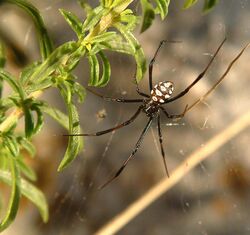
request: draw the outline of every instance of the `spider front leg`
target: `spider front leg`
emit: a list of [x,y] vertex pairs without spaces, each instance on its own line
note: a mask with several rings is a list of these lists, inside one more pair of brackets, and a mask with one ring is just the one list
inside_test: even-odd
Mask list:
[[142,92],[140,91],[137,81],[136,84],[136,90],[138,94],[144,97],[149,98],[151,97],[149,95]]
[[154,55],[149,64],[149,85],[150,93],[153,88],[152,80],[153,78],[152,74],[153,72],[153,66],[155,62],[157,56],[160,50],[164,43],[179,43],[182,41],[168,40],[162,40],[159,45]]
[[113,131],[121,128],[125,126],[130,124],[137,118],[141,111],[143,106],[140,106],[133,116],[131,118],[124,122],[112,128],[94,133],[86,134],[80,134],[82,133],[76,134],[65,134],[62,136],[98,136],[106,134]]
[[166,161],[165,154],[163,146],[163,139],[161,131],[160,120],[160,115],[159,115],[157,120],[158,128],[158,135],[161,149],[161,153],[163,160],[164,165],[167,176],[169,177],[169,173],[167,167]]
[[186,89],[180,92],[180,93],[173,97],[166,100],[165,103],[168,103],[180,98],[181,97],[188,93],[191,88],[199,81],[202,79],[211,65],[218,53],[225,42],[226,41],[226,37],[221,43],[214,54],[210,60],[208,64],[205,68],[197,77]]
[[132,152],[128,158],[124,161],[122,165],[119,169],[115,174],[113,177],[112,177],[106,182],[101,186],[98,188],[100,189],[104,188],[106,186],[110,183],[121,174],[124,169],[128,163],[133,157],[134,156],[141,145],[142,142],[152,122],[153,118],[150,118],[148,122],[140,136],[139,139],[136,144],[133,151]]
[[105,100],[108,101],[120,102],[125,103],[138,103],[143,102],[143,99],[131,99],[117,98],[107,97],[101,94],[99,94],[99,93],[88,88],[84,88],[93,94],[99,97],[100,97]]

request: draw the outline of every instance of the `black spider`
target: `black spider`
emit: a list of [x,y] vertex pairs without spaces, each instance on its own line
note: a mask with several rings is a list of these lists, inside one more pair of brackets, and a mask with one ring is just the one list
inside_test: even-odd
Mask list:
[[109,183],[119,176],[126,166],[129,161],[130,161],[137,151],[141,144],[145,135],[147,132],[154,118],[158,119],[157,120],[159,141],[161,149],[161,153],[163,160],[166,173],[169,178],[169,175],[165,158],[165,154],[163,146],[163,140],[160,126],[161,122],[160,118],[161,111],[165,114],[167,118],[172,119],[182,118],[189,110],[204,99],[207,95],[213,91],[224,78],[230,70],[232,66],[239,58],[248,45],[244,47],[238,55],[234,59],[229,65],[224,73],[221,77],[206,94],[189,106],[187,105],[184,110],[181,114],[169,114],[164,107],[166,104],[174,101],[180,98],[189,92],[190,89],[201,79],[202,79],[210,66],[224,43],[227,39],[224,39],[219,46],[210,60],[208,64],[205,68],[191,84],[187,88],[180,92],[176,95],[172,97],[174,87],[172,82],[168,81],[159,82],[159,83],[153,86],[152,79],[153,66],[157,55],[159,51],[163,44],[170,41],[165,40],[161,41],[149,65],[149,83],[150,95],[141,92],[137,85],[137,93],[144,98],[136,99],[130,99],[116,98],[106,97],[98,93],[87,88],[87,90],[96,95],[102,98],[107,101],[112,101],[126,103],[141,103],[139,107],[135,113],[126,121],[112,128],[94,133],[88,134],[69,134],[64,136],[99,136],[113,131],[128,125],[134,121],[142,111],[146,114],[149,119],[138,140],[132,152],[128,158],[124,161],[122,165],[116,173],[105,183],[99,188],[105,187]]

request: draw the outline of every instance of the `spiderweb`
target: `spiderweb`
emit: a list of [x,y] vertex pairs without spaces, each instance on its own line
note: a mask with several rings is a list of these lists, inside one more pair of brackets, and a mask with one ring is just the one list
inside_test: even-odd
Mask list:
[[[102,137],[85,138],[85,149],[82,155],[77,158],[71,166],[61,173],[57,173],[56,169],[65,149],[67,139],[61,137],[62,129],[48,118],[49,126],[35,140],[38,150],[36,168],[38,175],[38,185],[46,194],[50,207],[50,221],[46,224],[41,223],[37,210],[25,201],[13,226],[2,234],[93,234],[109,221],[124,210],[133,202],[144,194],[165,176],[162,160],[158,147],[157,128],[155,122],[145,138],[141,148],[118,179],[101,191],[96,190],[121,164],[129,155],[148,119],[142,114],[134,123],[127,127]],[[171,189],[119,230],[118,234],[191,234],[226,234],[250,234],[249,216],[250,156],[249,127],[213,153],[211,158],[203,161]],[[182,1],[172,1],[167,20],[163,22],[156,20],[150,29],[139,37],[148,59],[152,57],[161,39],[182,40],[177,44],[167,44],[161,51],[154,68],[154,81],[172,80],[176,90],[183,90],[200,73],[223,38],[227,36],[228,40],[204,79],[190,91],[188,96],[166,107],[172,113],[180,113],[185,106],[204,94],[216,81],[233,58],[250,39],[250,20],[249,16],[250,0],[223,0],[208,14],[201,14],[201,3],[187,11],[181,11]],[[234,67],[220,86],[202,103],[189,112],[183,120],[175,122],[162,118],[162,129],[169,174],[195,150],[204,147],[207,141],[249,110],[249,68],[250,50],[247,50]],[[108,128],[129,118],[138,106],[131,104],[111,104],[89,93],[84,105],[78,107],[81,111],[81,120],[84,131],[91,132]],[[102,94],[130,98],[136,96],[133,76],[135,69],[134,62],[126,56],[109,53],[112,67],[112,81],[106,88],[97,90]],[[73,38],[73,34],[58,12],[58,8],[64,8],[82,16],[81,10],[76,2],[60,0],[56,1],[32,1],[42,12],[56,46]],[[19,30],[17,42],[32,59],[38,56],[35,43],[33,27],[29,20],[24,18],[23,31]],[[24,16],[8,7],[6,11],[0,9],[0,24],[11,21],[11,13],[15,22]],[[86,85],[88,67],[86,61],[81,61],[82,69],[76,72]],[[49,92],[43,97],[63,108],[59,98],[53,92]],[[148,92],[147,74],[145,78],[140,84],[142,90]]]

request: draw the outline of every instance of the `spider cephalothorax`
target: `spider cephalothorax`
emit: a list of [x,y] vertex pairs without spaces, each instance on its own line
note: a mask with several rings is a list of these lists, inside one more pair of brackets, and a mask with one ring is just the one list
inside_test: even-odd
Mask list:
[[101,186],[103,187],[120,175],[120,174],[126,166],[127,164],[133,157],[142,143],[144,137],[152,123],[155,118],[157,120],[158,132],[159,141],[161,149],[161,154],[163,159],[164,165],[167,175],[169,175],[168,173],[163,145],[163,139],[161,131],[161,113],[165,114],[167,118],[171,119],[182,118],[185,114],[189,110],[200,102],[215,89],[222,80],[223,80],[230,70],[233,64],[237,61],[244,51],[249,45],[248,43],[241,51],[232,61],[229,65],[224,73],[221,77],[209,90],[206,94],[189,106],[186,106],[185,110],[180,114],[169,114],[163,105],[165,105],[174,101],[182,97],[189,92],[189,91],[196,83],[202,79],[215,58],[226,39],[224,39],[214,54],[205,68],[187,88],[175,95],[176,96],[171,97],[174,88],[172,82],[168,81],[161,82],[157,84],[153,87],[152,77],[153,67],[157,54],[163,44],[169,41],[162,41],[156,51],[154,56],[149,65],[149,83],[150,95],[142,92],[141,92],[137,86],[137,93],[144,98],[135,99],[131,99],[117,98],[106,97],[98,93],[87,88],[86,89],[98,96],[108,101],[112,101],[126,103],[140,103],[140,104],[137,110],[129,119],[118,125],[112,128],[101,131],[95,133],[85,134],[69,134],[65,136],[99,136],[113,131],[128,125],[134,121],[142,111],[148,116],[148,121],[139,138],[133,150],[128,158],[124,161],[122,165],[113,177],[112,177],[104,184]]
[[155,117],[158,115],[159,115],[160,110],[160,106],[166,102],[171,96],[173,94],[174,86],[173,88],[173,83],[169,81],[162,81],[164,82],[159,82],[159,83],[155,85],[151,91],[151,95],[150,98],[145,100],[145,104],[142,109],[145,114],[149,117]]

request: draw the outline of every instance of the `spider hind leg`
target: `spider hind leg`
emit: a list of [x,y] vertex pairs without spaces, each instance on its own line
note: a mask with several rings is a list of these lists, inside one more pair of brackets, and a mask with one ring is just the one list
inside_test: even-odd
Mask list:
[[119,176],[127,165],[129,161],[133,158],[137,151],[140,147],[143,140],[148,130],[151,125],[153,118],[150,118],[144,129],[141,134],[132,152],[128,158],[124,161],[122,165],[114,175],[102,185],[98,188],[101,189],[102,189],[110,183]]

